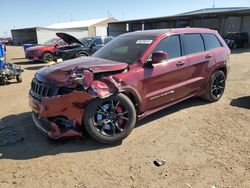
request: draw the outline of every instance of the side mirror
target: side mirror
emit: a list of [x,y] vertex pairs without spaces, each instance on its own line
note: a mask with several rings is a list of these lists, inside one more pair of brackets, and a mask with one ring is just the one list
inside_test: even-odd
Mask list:
[[158,52],[153,52],[152,57],[152,64],[155,64],[159,63],[164,60],[167,60],[168,56],[169,55],[165,52],[161,51],[156,51]]
[[54,46],[56,49],[59,45],[60,44],[55,44]]

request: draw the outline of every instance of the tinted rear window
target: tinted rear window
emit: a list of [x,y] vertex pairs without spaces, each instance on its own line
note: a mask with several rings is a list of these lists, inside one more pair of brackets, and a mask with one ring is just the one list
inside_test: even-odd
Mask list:
[[206,48],[208,50],[209,50],[221,47],[221,44],[218,39],[214,34],[202,34],[203,37],[205,42]]
[[179,36],[177,35],[173,36],[171,36],[162,40],[154,50],[155,51],[163,51],[168,53],[168,57],[169,59],[177,57],[180,57],[181,55],[181,50]]
[[185,34],[183,35],[182,36],[182,37],[184,45],[184,51],[185,55],[197,53],[205,51],[204,43],[202,38],[200,34]]

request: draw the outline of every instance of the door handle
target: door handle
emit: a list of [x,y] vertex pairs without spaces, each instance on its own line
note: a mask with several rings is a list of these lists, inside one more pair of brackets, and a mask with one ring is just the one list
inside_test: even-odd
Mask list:
[[179,62],[175,65],[178,67],[185,65],[185,62]]
[[210,54],[208,54],[204,57],[208,59],[212,57],[212,55]]

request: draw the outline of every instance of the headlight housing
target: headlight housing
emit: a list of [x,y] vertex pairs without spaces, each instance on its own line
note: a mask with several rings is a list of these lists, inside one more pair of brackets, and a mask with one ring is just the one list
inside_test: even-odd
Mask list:
[[84,68],[80,68],[76,67],[76,68],[71,70],[69,74],[70,74],[70,76],[66,83],[66,87],[73,88],[77,88],[75,87],[81,86],[85,89],[89,88],[91,85],[93,81],[94,77],[93,73],[90,69]]
[[41,52],[39,50],[35,50],[32,52],[36,55],[40,55]]

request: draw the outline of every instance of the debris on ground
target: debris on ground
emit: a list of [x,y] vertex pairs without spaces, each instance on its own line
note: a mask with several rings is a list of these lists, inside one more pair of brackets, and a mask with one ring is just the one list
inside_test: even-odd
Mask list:
[[166,162],[164,159],[160,158],[158,160],[157,158],[154,162],[155,166],[158,166],[159,167],[165,164]]

